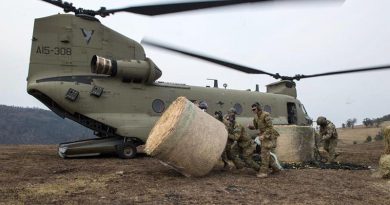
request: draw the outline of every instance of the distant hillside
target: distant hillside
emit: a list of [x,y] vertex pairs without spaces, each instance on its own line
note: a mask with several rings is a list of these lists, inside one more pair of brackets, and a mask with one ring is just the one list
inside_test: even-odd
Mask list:
[[385,116],[379,118],[373,119],[373,121],[379,124],[384,123],[382,122],[390,121],[390,113],[389,115],[385,115]]
[[35,108],[26,108],[0,105],[0,144],[54,144],[93,137],[93,132],[90,130],[72,121],[61,118],[52,112],[46,110]]

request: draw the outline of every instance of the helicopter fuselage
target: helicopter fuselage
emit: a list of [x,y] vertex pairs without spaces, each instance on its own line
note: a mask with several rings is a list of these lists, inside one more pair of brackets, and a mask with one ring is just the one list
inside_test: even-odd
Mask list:
[[152,81],[147,77],[131,78],[131,71],[125,78],[106,74],[99,74],[91,72],[91,59],[96,55],[109,59],[140,63],[147,65],[148,60],[141,45],[134,41],[106,27],[93,18],[87,19],[71,15],[59,14],[35,20],[32,42],[30,64],[28,77],[27,91],[60,116],[73,120],[95,131],[99,136],[106,137],[120,136],[133,139],[138,144],[143,144],[146,140],[150,131],[154,124],[171,102],[180,96],[184,96],[193,101],[206,101],[208,105],[207,113],[212,114],[216,111],[226,112],[229,108],[235,107],[239,114],[237,120],[244,125],[252,123],[253,114],[250,108],[254,102],[260,102],[264,110],[272,114],[274,124],[283,125],[293,124],[300,125],[310,125],[311,121],[299,100],[294,95],[287,95],[282,92],[265,93],[253,91],[244,91],[210,87],[189,86],[184,84],[180,84]]

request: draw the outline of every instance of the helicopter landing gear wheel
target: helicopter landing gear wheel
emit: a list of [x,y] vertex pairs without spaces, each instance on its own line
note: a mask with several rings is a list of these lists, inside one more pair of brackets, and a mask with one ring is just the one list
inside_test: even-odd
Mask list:
[[135,145],[131,142],[123,142],[123,143],[117,146],[116,151],[119,157],[123,159],[131,159],[135,157],[137,153],[137,150]]
[[67,150],[61,147],[59,147],[58,150],[58,154],[62,159],[66,159],[65,151]]

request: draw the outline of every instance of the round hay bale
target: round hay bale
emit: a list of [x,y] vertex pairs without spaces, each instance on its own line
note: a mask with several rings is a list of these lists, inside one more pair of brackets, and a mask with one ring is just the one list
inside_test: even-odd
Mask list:
[[210,172],[219,159],[225,147],[227,140],[227,131],[224,124],[205,112],[201,110],[184,97],[179,97],[173,102],[156,123],[150,133],[145,146],[145,152],[150,155],[157,158],[165,164],[172,167],[187,177],[192,176],[203,176]]
[[381,177],[383,178],[390,179],[390,154],[384,154],[386,155],[382,155],[379,162],[379,172]]
[[315,133],[312,127],[308,126],[286,125],[274,125],[275,129],[279,132],[280,135],[277,140],[277,144],[276,153],[280,161],[287,162],[297,162],[310,161],[314,159],[313,151],[314,147]]

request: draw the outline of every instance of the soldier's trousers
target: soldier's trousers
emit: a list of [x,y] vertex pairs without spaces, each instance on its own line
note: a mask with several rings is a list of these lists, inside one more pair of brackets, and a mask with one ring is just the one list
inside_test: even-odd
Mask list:
[[390,154],[390,126],[389,126],[385,128],[383,133],[384,137],[385,153],[386,154]]
[[331,138],[332,139],[325,140],[324,143],[324,148],[326,152],[327,150],[329,157],[328,162],[334,162],[334,161],[336,157],[336,151],[335,151],[337,144],[337,139]]
[[275,171],[279,170],[279,169],[274,159],[271,157],[270,152],[274,150],[267,147],[263,146],[261,148],[261,164],[259,173],[269,174],[268,173],[269,167],[270,167]]
[[224,162],[225,165],[228,164],[228,160],[233,160],[232,149],[232,144],[233,144],[232,142],[228,140],[228,141],[223,152],[221,157],[223,162]]
[[[254,151],[254,147],[253,146],[241,147],[237,144],[231,149],[232,153],[233,159],[232,157],[233,162],[237,169],[242,169],[240,168],[247,167],[252,168],[257,171],[259,171],[260,167],[253,159],[252,156]],[[241,154],[242,160],[240,157]]]

